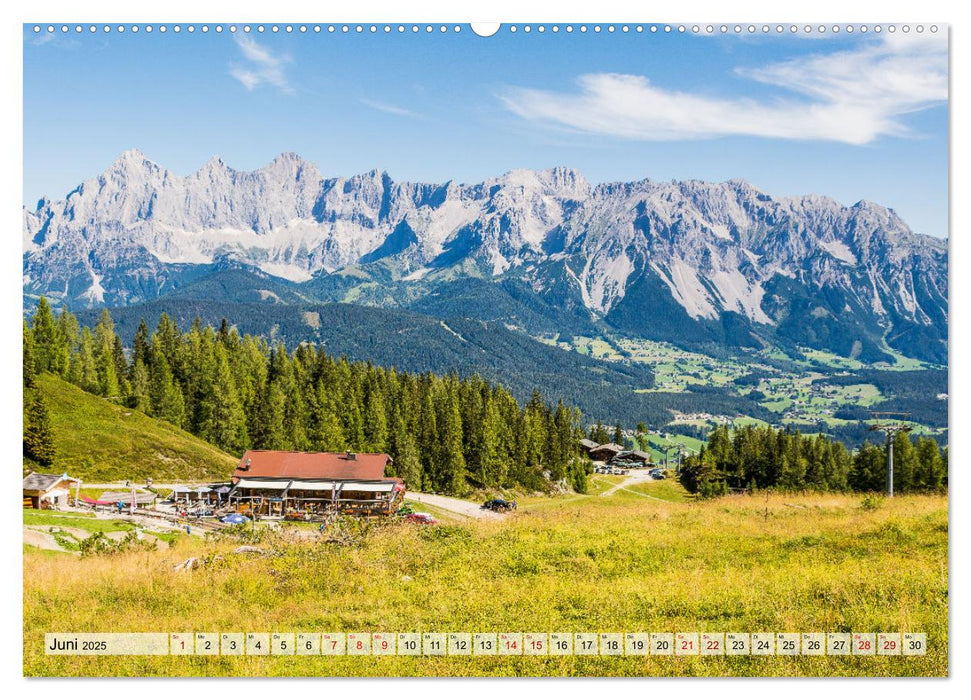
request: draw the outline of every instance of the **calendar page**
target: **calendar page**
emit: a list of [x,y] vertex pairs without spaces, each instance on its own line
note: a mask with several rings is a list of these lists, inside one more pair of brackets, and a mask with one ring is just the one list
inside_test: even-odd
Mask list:
[[394,22],[66,22],[43,17],[23,25],[23,675],[30,677],[685,677],[941,677],[949,675],[948,445],[948,193],[949,25],[941,23]]

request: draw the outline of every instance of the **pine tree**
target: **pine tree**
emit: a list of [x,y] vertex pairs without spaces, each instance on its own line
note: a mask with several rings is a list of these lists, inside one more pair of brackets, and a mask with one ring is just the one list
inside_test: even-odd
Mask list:
[[57,330],[60,346],[56,362],[60,369],[58,374],[63,377],[68,373],[70,357],[77,350],[80,339],[80,326],[76,316],[66,308],[58,315]]
[[918,472],[915,476],[914,490],[929,491],[935,491],[941,488],[944,476],[943,462],[939,446],[936,441],[928,437],[919,437],[916,445]]
[[885,450],[867,441],[860,448],[854,456],[852,468],[849,477],[849,484],[855,491],[881,491],[885,490],[886,456]]
[[422,394],[420,410],[417,414],[417,425],[418,445],[422,466],[423,480],[426,488],[434,488],[430,485],[436,481],[437,474],[435,466],[435,457],[438,452],[438,421],[429,381],[425,386],[421,388]]
[[149,396],[152,415],[166,421],[178,427],[182,427],[185,423],[185,401],[180,387],[175,381],[164,354],[159,351],[152,352],[152,361],[149,382]]
[[914,489],[914,478],[919,469],[917,462],[917,454],[909,435],[901,431],[895,436],[894,445],[893,466],[894,492],[905,493]]
[[347,446],[344,437],[343,427],[337,414],[333,407],[333,401],[327,393],[325,388],[321,387],[318,393],[317,406],[311,428],[310,438],[315,450],[330,452],[340,452],[346,450]]
[[363,451],[365,440],[363,427],[364,423],[358,401],[352,394],[340,402],[340,417],[344,433],[344,440],[350,450],[355,451]]
[[245,417],[238,402],[225,350],[221,344],[215,347],[215,374],[213,379],[211,396],[203,398],[211,404],[207,413],[209,418],[201,433],[203,438],[230,453],[240,453],[248,443]]
[[114,326],[110,314],[107,309],[103,309],[100,316],[94,332],[94,356],[100,395],[110,398],[118,398],[120,394],[119,377],[116,367]]
[[184,426],[186,418],[185,405],[182,391],[179,385],[173,381],[165,388],[158,411],[158,417],[168,422],[177,427]]
[[122,390],[124,392],[127,379],[130,371],[128,365],[121,339],[116,334],[114,336],[112,351],[112,359],[114,364],[115,372]]
[[28,388],[35,386],[36,374],[36,352],[34,344],[33,336],[24,318],[23,323],[22,360],[23,387]]
[[132,356],[131,371],[134,372],[135,365],[139,362],[146,366],[150,363],[150,333],[146,322],[143,316],[140,322],[135,334],[132,346]]
[[94,337],[86,326],[81,332],[78,350],[72,354],[68,371],[68,381],[91,393],[99,393],[101,387],[99,379],[95,357],[95,344]]
[[266,449],[289,450],[293,448],[285,428],[286,396],[278,384],[272,383],[269,388],[265,411],[265,422],[262,447]]
[[417,445],[414,437],[407,429],[404,419],[400,417],[395,423],[394,438],[395,447],[394,466],[396,475],[403,479],[409,489],[415,491],[421,490],[423,484],[421,465]]
[[128,406],[144,413],[150,413],[151,409],[151,402],[149,396],[149,373],[143,361],[140,359],[133,364],[131,375],[131,379],[129,383]]
[[483,397],[480,432],[480,437],[478,445],[478,453],[475,458],[483,485],[498,487],[502,485],[503,477],[500,454],[500,420],[496,403],[487,387],[483,393]]
[[59,335],[50,306],[46,298],[42,296],[39,301],[32,320],[32,329],[35,351],[35,359],[37,373],[49,372],[60,374],[64,369],[58,366],[59,348]]
[[364,431],[365,445],[365,452],[385,452],[387,448],[388,437],[387,414],[385,403],[379,387],[373,383],[368,385],[365,395]]
[[32,459],[41,465],[48,466],[54,463],[56,456],[55,442],[50,413],[46,402],[39,391],[35,391],[27,398],[24,415],[23,452],[25,457]]
[[590,435],[590,439],[600,445],[610,442],[610,436],[602,422],[598,421],[596,425],[591,430]]
[[453,389],[446,385],[440,398],[438,414],[439,437],[437,474],[438,473],[437,489],[453,495],[460,495],[466,491],[466,465],[462,449],[463,439],[461,420],[458,404]]

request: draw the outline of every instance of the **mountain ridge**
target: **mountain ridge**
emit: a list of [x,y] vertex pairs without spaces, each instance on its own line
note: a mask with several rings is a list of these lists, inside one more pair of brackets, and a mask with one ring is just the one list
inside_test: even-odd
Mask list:
[[325,177],[315,164],[287,152],[255,171],[234,171],[217,155],[192,174],[180,177],[132,149],[122,154],[105,172],[80,184],[61,201],[41,200],[34,212],[24,208],[24,289],[27,299],[42,294],[75,306],[128,305],[163,296],[201,277],[209,266],[235,262],[313,289],[341,286],[352,275],[361,278],[359,293],[376,305],[397,305],[401,294],[420,297],[444,281],[465,277],[497,281],[516,279],[543,298],[630,333],[677,340],[679,329],[657,329],[657,322],[685,326],[685,334],[738,345],[790,341],[875,359],[883,343],[939,363],[947,354],[947,241],[912,232],[894,210],[863,200],[847,207],[826,196],[775,197],[736,177],[725,182],[643,180],[592,185],[577,170],[561,166],[539,171],[519,169],[475,184],[397,182],[380,169],[349,177]]

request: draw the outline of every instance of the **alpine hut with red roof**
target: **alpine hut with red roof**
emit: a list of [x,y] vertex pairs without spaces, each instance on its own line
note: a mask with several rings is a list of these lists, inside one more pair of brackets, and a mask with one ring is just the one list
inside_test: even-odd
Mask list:
[[259,450],[249,450],[242,456],[232,477],[233,488],[227,496],[237,512],[272,518],[315,520],[335,511],[368,515],[394,513],[404,498],[405,486],[401,478],[385,476],[394,460],[386,453],[317,453]]

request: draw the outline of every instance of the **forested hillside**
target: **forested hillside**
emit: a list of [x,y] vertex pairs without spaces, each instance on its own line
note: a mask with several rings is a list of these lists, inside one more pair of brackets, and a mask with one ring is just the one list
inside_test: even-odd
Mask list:
[[[27,432],[41,438],[25,446],[25,467],[43,472],[67,473],[88,482],[134,480],[141,482],[150,477],[158,483],[173,481],[219,481],[228,479],[239,457],[227,453],[166,421],[153,418],[138,410],[92,394],[48,373],[35,376],[26,392],[27,413],[25,420]],[[38,401],[46,410],[46,416],[36,416]]]
[[[282,344],[240,334],[223,321],[219,328],[196,322],[185,332],[164,313],[153,333],[144,322],[137,327],[127,352],[108,311],[103,311],[94,329],[81,325],[70,311],[55,315],[43,298],[29,324],[24,324],[24,381],[47,371],[91,393],[168,422],[234,455],[249,448],[326,451],[388,452],[395,459],[394,471],[413,489],[459,494],[473,487],[506,487],[547,488],[552,481],[568,480],[578,491],[585,488],[585,470],[578,458],[579,412],[561,401],[550,405],[536,393],[523,405],[502,385],[494,385],[474,374],[461,378],[455,374],[409,373],[335,357],[308,343],[290,351]],[[375,329],[375,342],[380,342],[380,329]]]
[[[866,442],[853,453],[841,443],[819,434],[807,435],[788,429],[748,426],[732,431],[723,426],[713,430],[699,454],[685,459],[680,480],[688,489],[706,496],[727,493],[729,489],[762,489],[773,488],[785,491],[883,491],[886,487],[887,445]],[[905,433],[897,433],[894,442],[894,488],[896,492],[933,492],[948,488],[948,451],[930,437],[917,437],[914,441]]]
[[[631,425],[642,421],[657,429],[669,423],[676,413],[709,412],[756,417],[770,422],[776,420],[767,409],[726,387],[696,386],[692,392],[670,392],[640,393],[654,385],[652,368],[640,363],[605,361],[547,345],[499,323],[485,321],[491,308],[484,303],[477,318],[450,317],[443,320],[400,309],[392,310],[344,303],[308,304],[243,303],[195,298],[167,297],[147,303],[110,310],[117,332],[124,338],[133,337],[142,319],[154,328],[163,314],[185,329],[197,318],[205,325],[218,326],[225,317],[241,333],[268,338],[292,348],[303,342],[313,343],[332,355],[415,373],[457,374],[461,377],[477,375],[490,382],[502,384],[521,403],[528,401],[537,390],[546,402],[563,401],[580,409],[585,423],[601,421]],[[98,322],[99,309],[78,312],[79,321],[92,327]]]

